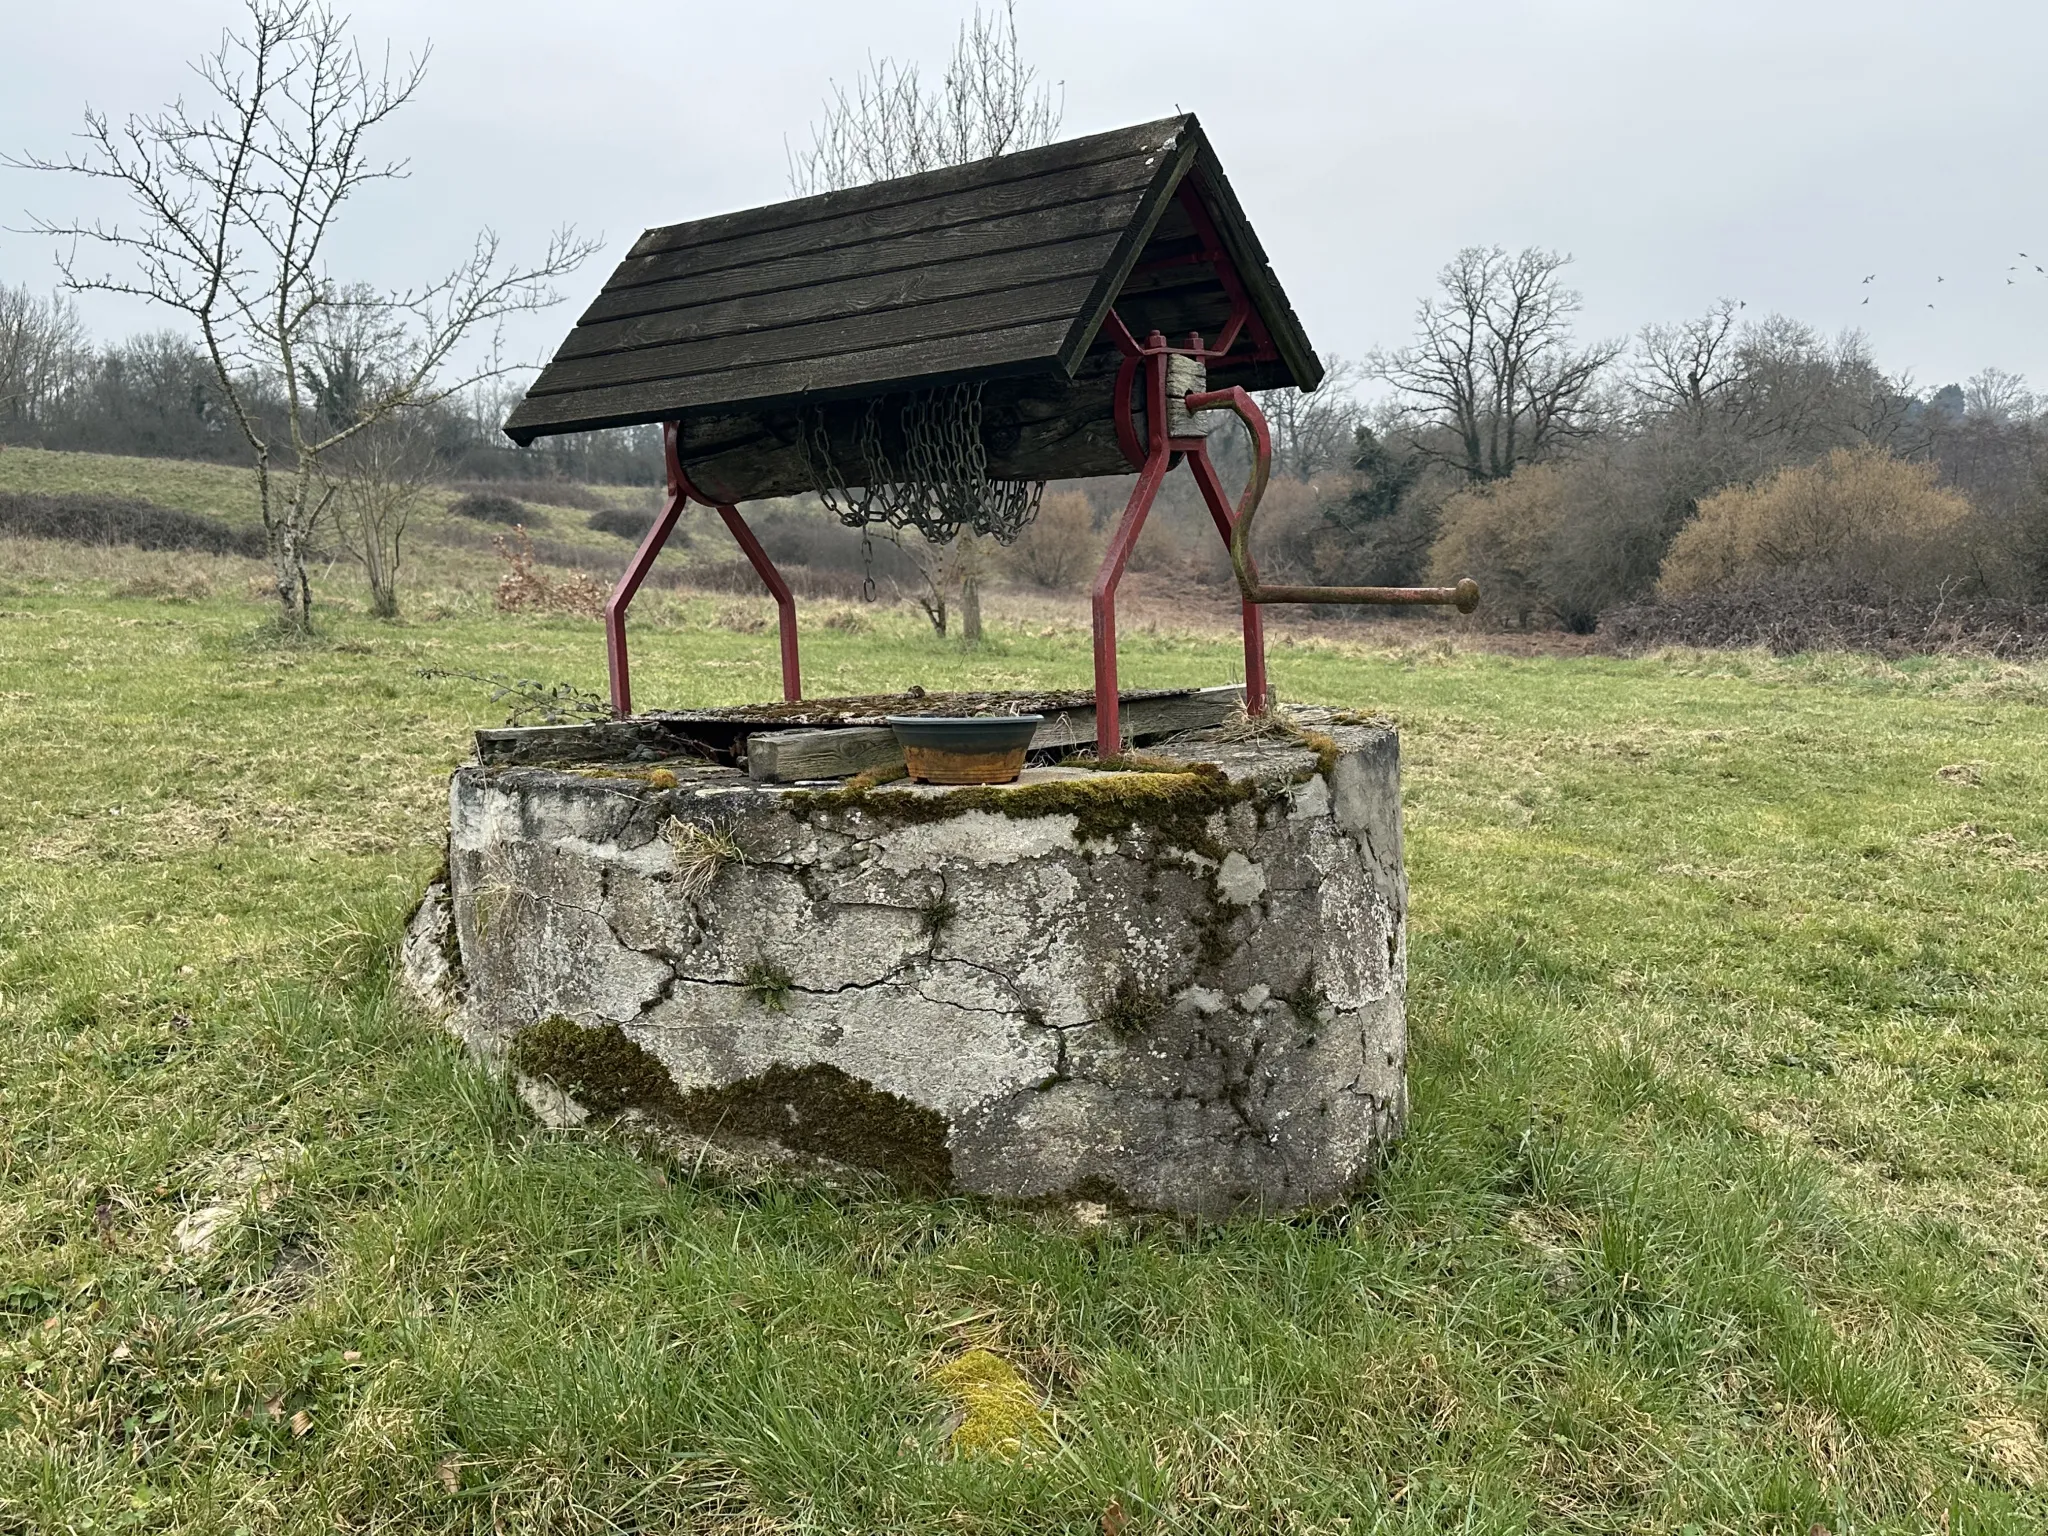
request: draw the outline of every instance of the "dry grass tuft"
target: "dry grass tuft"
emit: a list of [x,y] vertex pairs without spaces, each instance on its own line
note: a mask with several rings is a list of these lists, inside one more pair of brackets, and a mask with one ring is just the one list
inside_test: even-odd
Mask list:
[[730,823],[699,823],[672,816],[663,829],[663,836],[672,849],[671,885],[686,902],[694,902],[708,893],[722,868],[749,862],[747,853],[737,840]]

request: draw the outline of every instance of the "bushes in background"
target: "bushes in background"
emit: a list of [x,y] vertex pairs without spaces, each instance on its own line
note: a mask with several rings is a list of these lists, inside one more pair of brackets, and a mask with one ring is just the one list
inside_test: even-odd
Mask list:
[[[585,525],[592,530],[612,535],[636,544],[644,538],[658,514],[653,511],[639,510],[607,505],[591,512]],[[682,543],[683,528],[678,527],[671,538],[671,544]]]
[[519,501],[500,493],[480,491],[465,493],[449,503],[448,510],[451,514],[480,522],[506,526],[518,526],[528,521],[531,514]]
[[1966,497],[1938,485],[1936,466],[1904,462],[1875,448],[1837,449],[1815,463],[1782,469],[1755,485],[1729,487],[1701,502],[1697,517],[1679,532],[1661,569],[1659,594],[1674,598],[1801,573],[1816,580],[1850,581],[1874,592],[1897,595],[1938,593],[1968,583],[1976,572],[1969,526],[1973,511]]
[[125,544],[148,550],[173,550],[261,558],[267,553],[262,529],[239,529],[217,519],[138,500],[83,494],[46,495],[0,491],[0,535],[95,544]]
[[1010,547],[1005,558],[1008,568],[1025,582],[1048,591],[1066,591],[1080,586],[1094,571],[1101,558],[1104,540],[1095,529],[1093,507],[1087,496],[1079,491],[1049,492],[1042,499],[1037,516]]

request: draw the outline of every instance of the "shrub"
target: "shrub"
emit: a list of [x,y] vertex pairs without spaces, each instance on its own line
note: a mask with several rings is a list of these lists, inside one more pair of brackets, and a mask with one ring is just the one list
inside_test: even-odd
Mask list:
[[1965,497],[1936,484],[1936,466],[1907,463],[1875,448],[1838,449],[1814,464],[1783,469],[1758,484],[1728,488],[1702,502],[1697,517],[1680,531],[1664,561],[1659,582],[1660,595],[1673,598],[1787,574],[1859,582],[1888,593],[1934,593],[1968,575],[1968,550],[1963,535],[1973,510]]
[[449,513],[476,521],[507,526],[523,525],[529,518],[529,512],[519,501],[501,493],[488,491],[473,491],[457,497],[448,506]]
[[1526,628],[1540,614],[1574,633],[1592,634],[1602,610],[1643,592],[1654,580],[1667,534],[1668,521],[1659,501],[1645,494],[1625,462],[1605,455],[1580,460],[1524,466],[1508,478],[1466,488],[1444,501],[1429,566],[1432,581],[1448,584],[1468,575],[1481,583],[1484,615],[1497,624],[1511,619]]
[[[610,506],[591,512],[585,525],[593,531],[609,534],[638,544],[655,522],[657,512]],[[683,542],[684,529],[679,525],[669,541],[671,548]]]
[[511,537],[500,536],[495,542],[498,553],[506,560],[508,568],[495,590],[495,605],[500,611],[558,613],[590,618],[602,618],[609,594],[607,587],[580,570],[566,576],[552,576],[538,567],[534,547],[522,527],[515,526]]
[[142,501],[87,494],[44,495],[0,492],[0,535],[101,545],[124,544],[147,550],[176,550],[261,558],[267,553],[262,529],[237,529],[218,519]]
[[1008,550],[1006,563],[1020,578],[1047,590],[1068,590],[1088,577],[1099,563],[1103,541],[1095,530],[1092,506],[1084,493],[1071,491],[1045,495],[1035,518]]
[[516,480],[505,482],[477,481],[452,482],[447,488],[461,496],[478,495],[514,498],[529,505],[559,506],[589,512],[599,512],[612,507],[611,501],[588,487],[565,481],[543,480]]
[[1634,655],[1661,647],[1742,648],[1760,645],[1780,654],[1835,650],[1866,652],[1888,657],[1959,652],[2019,660],[2048,656],[2048,605],[1993,599],[1883,593],[1849,581],[1818,583],[1808,575],[1778,575],[1615,609],[1601,615],[1599,633],[1606,649]]

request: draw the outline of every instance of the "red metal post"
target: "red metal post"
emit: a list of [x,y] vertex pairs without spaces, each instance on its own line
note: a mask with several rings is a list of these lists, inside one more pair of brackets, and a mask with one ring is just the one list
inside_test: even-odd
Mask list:
[[776,601],[784,698],[792,702],[801,698],[796,619],[793,592],[734,505],[716,503],[691,483],[679,462],[678,423],[664,423],[663,439],[668,491],[664,506],[608,599],[604,617],[611,701],[614,714],[622,718],[632,715],[629,663],[625,634],[625,619],[628,608],[684,509],[692,499],[715,509]]
[[793,702],[801,698],[796,619],[793,592],[735,507],[729,504],[716,504],[716,510],[741,547],[756,573],[774,596],[778,609],[778,625],[784,699]]
[[677,424],[670,422],[663,426],[664,455],[667,474],[667,496],[661,512],[647,533],[607,601],[604,618],[611,703],[615,715],[623,719],[632,713],[629,667],[625,635],[625,614],[653,563],[666,542],[690,496],[680,465],[677,449]]
[[[1245,665],[1246,712],[1255,716],[1265,713],[1268,697],[1262,614],[1259,604],[1240,599]],[[1187,454],[1187,462],[1226,547],[1230,545],[1234,529],[1233,515],[1216,470],[1204,446]]]
[[1097,758],[1111,757],[1121,751],[1115,609],[1115,592],[1150,508],[1172,461],[1166,431],[1166,364],[1163,338],[1155,332],[1148,340],[1142,366],[1146,389],[1149,451],[1123,515],[1109,543],[1092,588],[1096,725]]

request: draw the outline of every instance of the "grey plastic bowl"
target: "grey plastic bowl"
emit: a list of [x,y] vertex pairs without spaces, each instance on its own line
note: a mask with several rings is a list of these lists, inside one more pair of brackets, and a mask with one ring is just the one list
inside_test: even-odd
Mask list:
[[1044,717],[1035,714],[1008,716],[944,717],[932,716],[886,716],[903,750],[908,777],[919,782],[948,785],[995,785],[1015,782],[1020,776],[1034,728]]
[[1006,716],[943,717],[939,716],[886,716],[900,744],[944,751],[976,753],[1000,752],[1028,745],[1043,716],[1038,714]]

